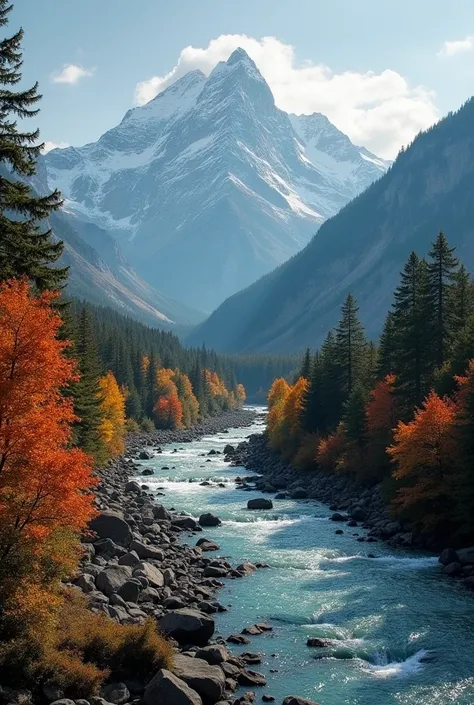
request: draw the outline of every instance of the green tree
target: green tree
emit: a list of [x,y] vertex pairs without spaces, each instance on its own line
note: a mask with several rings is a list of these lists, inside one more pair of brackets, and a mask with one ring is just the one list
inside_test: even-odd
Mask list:
[[[23,29],[0,42],[0,281],[14,277],[27,276],[40,290],[58,288],[64,284],[67,274],[67,268],[55,268],[50,266],[59,259],[63,250],[63,243],[53,240],[51,229],[44,229],[44,222],[52,212],[61,206],[60,193],[56,190],[51,194],[40,197],[36,196],[26,180],[35,174],[37,158],[44,144],[38,143],[39,131],[35,130],[31,132],[19,130],[18,121],[36,116],[39,111],[36,106],[41,97],[38,93],[38,84],[27,90],[13,90],[21,79]],[[6,0],[0,0],[0,27],[8,24],[8,16],[13,6]]]
[[456,248],[450,248],[447,239],[444,234],[440,232],[429,253],[430,260],[427,266],[428,277],[427,286],[427,295],[433,324],[432,331],[433,344],[431,348],[434,367],[441,368],[448,357],[451,344],[455,322],[453,303],[453,284],[456,278],[456,270],[459,263],[453,254]]
[[399,409],[404,418],[409,418],[416,407],[420,406],[428,390],[430,379],[430,312],[427,291],[428,272],[425,261],[420,259],[416,253],[412,251],[401,275],[401,281],[394,294],[393,315],[393,323],[395,327],[395,365],[392,371],[395,375],[395,392],[399,399]]
[[342,314],[341,319],[336,329],[335,348],[335,357],[338,367],[338,379],[340,392],[345,403],[354,388],[359,382],[364,373],[367,360],[367,344],[364,329],[358,318],[358,305],[352,294],[349,294],[342,307]]
[[455,339],[466,326],[469,320],[474,314],[474,286],[470,275],[462,264],[454,275],[452,294],[452,301],[453,317],[452,326]]
[[93,335],[90,316],[87,310],[83,308],[80,314],[75,337],[74,355],[77,361],[80,380],[73,385],[72,390],[74,401],[74,410],[80,421],[75,423],[73,437],[75,444],[91,455],[99,462],[103,460],[106,455],[105,448],[100,436],[100,426],[102,421],[101,406],[101,399],[98,380],[102,372],[100,360],[98,356],[96,343]]
[[395,368],[396,346],[396,330],[393,313],[389,312],[386,317],[383,330],[380,337],[378,352],[377,369],[377,379],[384,379],[387,375],[392,374]]
[[298,376],[297,378],[302,377],[309,380],[311,376],[311,372],[312,364],[310,348],[308,347],[305,352]]

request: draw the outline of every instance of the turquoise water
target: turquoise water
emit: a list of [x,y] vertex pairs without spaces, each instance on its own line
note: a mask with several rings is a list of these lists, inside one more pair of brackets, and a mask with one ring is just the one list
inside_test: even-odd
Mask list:
[[[209,510],[224,520],[220,527],[208,529],[190,541],[205,535],[219,543],[221,551],[207,556],[225,555],[236,565],[245,559],[267,563],[271,566],[241,580],[228,580],[217,597],[230,611],[217,616],[217,630],[224,637],[256,622],[266,620],[273,626],[273,632],[253,637],[251,646],[235,647],[235,651],[257,651],[263,654],[263,665],[254,667],[267,675],[268,687],[257,690],[257,703],[264,692],[274,695],[278,704],[288,693],[303,696],[327,705],[474,705],[474,596],[456,582],[442,578],[435,557],[392,549],[380,543],[370,544],[358,543],[352,533],[365,531],[346,527],[342,536],[337,535],[327,507],[315,501],[274,501],[274,510],[263,512],[246,511],[247,500],[261,494],[236,489],[232,478],[246,473],[243,468],[231,468],[219,456],[208,463],[203,456],[212,448],[220,451],[228,443],[236,444],[252,433],[262,430],[263,416],[252,427],[202,439],[191,444],[163,446],[164,453],[142,465],[155,467],[156,475],[142,479],[153,489],[164,487],[165,496],[157,498],[166,506],[185,511],[196,517]],[[331,649],[307,648],[306,639],[312,636],[332,639]],[[226,487],[203,487],[189,480],[209,479],[222,481]]]

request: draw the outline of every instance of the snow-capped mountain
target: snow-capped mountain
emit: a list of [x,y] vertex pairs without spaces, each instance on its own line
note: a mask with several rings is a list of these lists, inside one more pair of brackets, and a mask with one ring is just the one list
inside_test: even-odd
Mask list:
[[120,124],[103,135],[95,144],[51,151],[46,158],[50,183],[60,188],[67,199],[67,207],[117,237],[128,258],[144,278],[172,296],[201,309],[211,310],[229,295],[246,286],[299,251],[323,222],[385,172],[388,164],[363,148],[356,147],[322,115],[291,116],[276,107],[270,88],[246,52],[238,48],[226,62],[220,62],[208,77],[199,71],[191,71],[144,106],[128,111]]

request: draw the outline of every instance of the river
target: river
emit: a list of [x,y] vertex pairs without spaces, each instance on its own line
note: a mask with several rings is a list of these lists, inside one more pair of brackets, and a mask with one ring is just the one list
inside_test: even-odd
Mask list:
[[[225,637],[259,621],[269,621],[274,631],[254,637],[249,647],[233,647],[235,651],[259,651],[263,656],[263,665],[255,667],[267,676],[268,686],[257,691],[257,703],[264,692],[275,696],[277,704],[291,693],[328,705],[474,705],[474,597],[457,582],[442,578],[436,558],[410,551],[394,550],[381,543],[359,544],[352,533],[365,531],[344,527],[344,535],[336,535],[328,507],[315,501],[275,500],[273,511],[247,511],[247,500],[261,494],[237,489],[232,479],[246,470],[226,464],[221,456],[206,457],[210,449],[222,450],[227,443],[236,444],[264,427],[264,409],[251,427],[207,437],[185,445],[163,446],[163,453],[144,465],[155,468],[155,475],[145,480],[151,489],[163,488],[159,502],[197,517],[208,510],[221,517],[222,526],[205,530],[200,536],[207,536],[221,545],[220,553],[236,565],[245,560],[267,562],[271,568],[258,570],[253,576],[238,580],[228,580],[216,598],[230,610],[216,616],[218,634]],[[334,644],[329,650],[306,647],[307,637],[331,638]],[[225,487],[198,485],[204,479],[220,480]]]

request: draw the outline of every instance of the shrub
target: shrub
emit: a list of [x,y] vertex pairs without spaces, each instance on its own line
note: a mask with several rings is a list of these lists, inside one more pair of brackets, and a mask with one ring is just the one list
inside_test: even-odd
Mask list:
[[10,683],[36,688],[46,683],[62,688],[66,696],[86,698],[94,694],[109,677],[118,680],[130,678],[148,680],[161,668],[168,668],[172,665],[173,649],[163,636],[159,634],[154,622],[150,619],[144,625],[120,625],[102,613],[96,614],[87,608],[84,596],[74,590],[65,590],[62,596],[63,602],[51,627],[51,612],[40,629],[38,624],[20,637],[0,645],[0,669]]
[[148,433],[155,431],[156,429],[154,422],[149,418],[144,418],[141,422],[140,427],[143,432]]
[[140,427],[138,423],[135,419],[130,418],[126,420],[125,426],[125,430],[127,434],[136,434],[140,432]]
[[316,456],[321,438],[318,433],[310,433],[304,437],[294,458],[293,463],[296,468],[303,470],[312,470],[316,469]]

